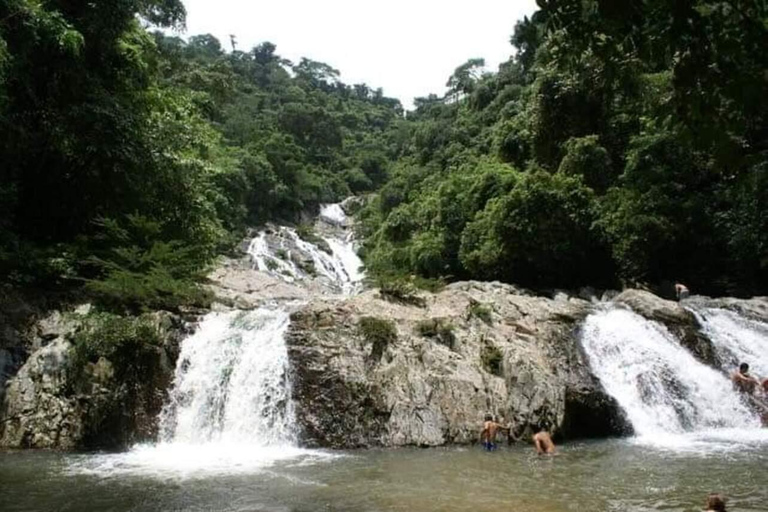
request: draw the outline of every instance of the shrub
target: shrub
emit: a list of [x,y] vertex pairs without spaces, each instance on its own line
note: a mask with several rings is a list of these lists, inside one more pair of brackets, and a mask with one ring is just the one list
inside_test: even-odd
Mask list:
[[488,324],[492,324],[492,310],[489,306],[474,300],[471,300],[468,309],[468,314],[470,318],[477,318]]
[[384,352],[389,345],[397,340],[397,331],[394,322],[374,317],[364,317],[359,320],[358,326],[359,332],[366,342],[372,344],[370,358],[375,361],[380,361]]
[[414,276],[411,280],[412,284],[418,289],[423,290],[434,293],[438,293],[444,289],[446,285],[446,282],[444,278],[426,278],[419,276]]
[[98,277],[87,280],[86,287],[104,307],[117,312],[141,312],[157,309],[176,310],[185,305],[207,307],[212,299],[211,293],[203,289],[199,284],[205,273],[208,261],[208,256],[205,248],[175,240],[169,241],[158,240],[161,225],[142,216],[128,216],[123,224],[109,219],[103,219],[100,224],[103,230],[101,242],[109,248],[103,250],[95,249],[95,253],[86,262],[96,270]]
[[503,356],[499,348],[490,344],[486,344],[481,353],[481,359],[483,368],[490,373],[497,376],[501,376],[502,362]]
[[608,255],[593,227],[596,217],[596,204],[593,190],[583,184],[581,177],[535,171],[523,175],[508,193],[489,201],[485,207],[464,229],[459,254],[462,264],[472,278],[500,280],[528,286],[579,286],[604,282],[613,273]]
[[149,366],[157,358],[151,357],[157,347],[162,345],[162,337],[159,329],[150,317],[146,316],[133,317],[116,315],[107,313],[97,313],[86,318],[79,330],[70,337],[72,345],[68,365],[68,388],[70,392],[79,392],[84,385],[83,378],[88,363],[95,363],[102,357],[110,361],[115,371],[115,382],[135,383],[151,374]]
[[295,262],[299,269],[312,277],[317,277],[317,270],[314,261],[310,260],[299,260]]
[[273,271],[277,270],[279,266],[277,262],[272,258],[265,258],[265,263],[268,270]]
[[452,349],[454,348],[456,339],[454,332],[454,326],[443,319],[437,318],[433,318],[422,321],[417,324],[416,330],[418,334],[424,337],[437,339],[436,340],[440,343]]
[[285,249],[281,248],[280,248],[275,251],[275,255],[280,259],[283,260],[288,260],[288,253]]
[[382,298],[389,301],[412,305],[420,307],[426,306],[426,300],[418,295],[418,291],[414,285],[403,279],[394,278],[396,279],[379,280],[378,284],[380,288],[379,293]]

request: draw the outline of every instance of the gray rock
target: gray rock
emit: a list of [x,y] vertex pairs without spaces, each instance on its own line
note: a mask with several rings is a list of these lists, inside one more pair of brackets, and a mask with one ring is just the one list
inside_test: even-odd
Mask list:
[[[430,298],[424,308],[383,301],[373,290],[343,302],[314,301],[294,314],[288,337],[289,355],[294,373],[293,392],[305,444],[329,447],[396,446],[428,446],[475,442],[483,416],[489,413],[509,421],[516,435],[525,435],[543,427],[565,436],[621,434],[627,428],[619,409],[590,374],[575,333],[579,321],[589,312],[590,303],[579,299],[555,300],[518,293],[516,288],[498,283],[456,283]],[[399,337],[387,347],[379,363],[370,358],[372,348],[358,328],[359,319],[367,315],[395,322]],[[438,339],[420,336],[419,323],[437,318],[452,325],[456,342],[452,350]],[[491,305],[494,311],[492,324],[465,314],[470,301]],[[496,367],[489,363],[488,353],[497,355]],[[582,426],[586,424],[600,426],[592,433]]]
[[719,308],[733,311],[745,317],[761,322],[768,323],[768,297],[755,297],[748,299],[741,299],[728,297],[722,298],[713,298],[701,296],[693,296],[685,302],[694,306],[709,308]]
[[[60,449],[124,447],[135,442],[153,440],[157,434],[157,419],[173,377],[180,339],[188,334],[187,325],[178,317],[166,311],[152,314],[163,335],[163,346],[147,345],[123,368],[102,357],[95,361],[73,360],[70,341],[60,335],[31,355],[16,374],[8,379],[4,395],[0,397],[0,447]],[[49,315],[39,332],[48,336],[78,329],[79,321],[76,315]]]

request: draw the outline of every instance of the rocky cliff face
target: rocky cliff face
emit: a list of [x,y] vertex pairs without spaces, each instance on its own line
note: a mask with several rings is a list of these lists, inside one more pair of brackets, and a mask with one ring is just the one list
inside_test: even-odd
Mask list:
[[88,448],[118,448],[135,442],[155,439],[157,432],[157,419],[173,376],[180,337],[184,327],[179,319],[167,313],[156,313],[153,318],[164,342],[161,346],[146,346],[132,363],[140,374],[130,379],[114,362],[102,357],[96,361],[74,362],[70,338],[81,326],[87,310],[82,308],[64,314],[56,310],[34,324],[32,331],[38,335],[37,342],[42,345],[30,355],[15,375],[6,380],[0,407],[0,447],[65,449]]
[[[452,284],[440,293],[424,297],[424,307],[386,301],[373,290],[342,302],[314,301],[294,314],[288,338],[289,352],[294,372],[293,394],[297,404],[297,416],[306,444],[333,447],[432,445],[473,442],[477,439],[479,422],[487,412],[511,422],[514,436],[521,436],[543,427],[567,437],[598,436],[625,433],[628,428],[616,403],[604,393],[592,375],[576,341],[579,321],[589,312],[589,302],[564,296],[559,300],[533,296],[506,284],[469,282]],[[396,333],[383,348],[377,348],[375,333],[366,332],[366,319],[375,318],[394,327]]]

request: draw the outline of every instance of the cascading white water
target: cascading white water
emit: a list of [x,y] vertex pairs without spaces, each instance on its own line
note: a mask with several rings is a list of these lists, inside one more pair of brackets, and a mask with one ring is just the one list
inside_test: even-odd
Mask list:
[[170,398],[161,418],[162,438],[167,442],[194,444],[215,442],[248,444],[255,446],[293,445],[293,412],[288,375],[288,358],[284,335],[289,323],[289,315],[285,308],[261,308],[254,311],[239,311],[224,313],[212,313],[206,316],[195,334],[183,342]]
[[257,270],[271,274],[291,283],[301,280],[309,280],[319,277],[336,290],[348,295],[359,291],[365,275],[362,269],[363,263],[357,254],[354,233],[348,229],[351,222],[339,204],[329,204],[321,207],[316,228],[324,234],[321,238],[327,245],[326,249],[302,239],[294,228],[284,226],[262,231],[250,242],[248,250],[255,264]]
[[320,219],[339,226],[344,226],[348,223],[348,218],[344,211],[339,203],[335,203],[333,204],[327,204],[321,206],[319,215]]
[[[97,467],[79,467],[76,471],[151,474],[159,477],[259,471],[277,461],[301,457],[303,461],[333,458],[338,455],[298,448],[285,335],[290,323],[289,310],[296,304],[280,303],[250,311],[212,312],[205,316],[194,334],[183,341],[169,400],[160,417],[160,442],[154,445],[140,445],[123,454],[111,454],[88,459]],[[322,281],[322,292],[351,294],[359,290],[363,279],[362,262],[356,253],[354,236],[350,229],[350,222],[340,205],[324,205],[316,226],[330,253],[301,238],[293,227],[276,227],[262,231],[250,242],[248,250],[256,270],[274,275],[292,283]]]
[[751,373],[762,378],[768,378],[768,324],[749,319],[729,310],[714,308],[699,308],[689,308],[696,316],[702,326],[703,331],[712,342],[723,364],[724,370],[733,371],[742,362],[747,362],[751,368]]
[[701,434],[712,433],[720,429],[756,429],[760,427],[758,417],[745,406],[725,375],[701,363],[679,343],[675,337],[662,325],[648,320],[628,310],[611,307],[588,316],[583,326],[581,341],[593,372],[597,376],[608,393],[616,399],[625,412],[640,439],[655,444],[663,444],[670,436],[688,433]]
[[288,303],[249,311],[213,312],[205,316],[195,334],[183,340],[170,399],[160,418],[161,440],[158,444],[136,446],[126,453],[105,455],[89,458],[87,465],[75,465],[73,472],[82,473],[151,475],[160,478],[197,477],[206,474],[256,473],[282,460],[301,458],[305,462],[335,458],[332,454],[298,448],[296,443],[294,413],[290,387],[288,355],[284,336],[289,324]]

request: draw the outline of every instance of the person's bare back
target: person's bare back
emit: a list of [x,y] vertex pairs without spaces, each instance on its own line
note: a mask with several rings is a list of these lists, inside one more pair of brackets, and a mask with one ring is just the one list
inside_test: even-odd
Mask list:
[[492,416],[486,415],[480,437],[481,442],[487,451],[492,451],[496,449],[496,444],[495,444],[497,432],[500,430],[509,430],[509,427],[505,427],[493,420]]
[[541,431],[533,436],[533,440],[535,445],[536,450],[539,455],[546,454],[555,454],[555,445],[549,433],[545,431]]

